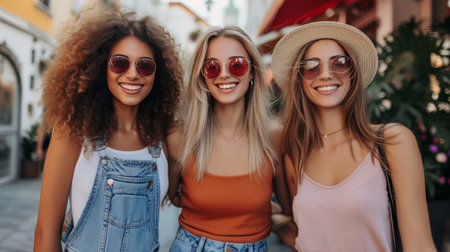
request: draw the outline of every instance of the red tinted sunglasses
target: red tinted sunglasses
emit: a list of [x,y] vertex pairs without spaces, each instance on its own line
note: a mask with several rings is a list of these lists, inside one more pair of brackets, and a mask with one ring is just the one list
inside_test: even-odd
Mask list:
[[[340,78],[348,76],[353,70],[353,64],[351,58],[347,56],[336,56],[329,59],[328,63],[329,71],[333,73]],[[303,78],[312,80],[316,78],[323,72],[322,63],[319,59],[313,59],[307,59],[300,62],[299,69],[299,75]]]
[[[143,57],[138,59],[135,63],[135,67],[138,73],[142,76],[143,76],[147,77],[152,75],[156,70],[156,64],[152,58],[147,57]],[[129,60],[126,56],[119,55],[115,55],[110,58],[109,63],[110,64],[108,64],[111,71],[117,74],[120,74],[125,72],[129,69],[130,65],[130,61]]]
[[[238,77],[242,76],[246,74],[249,68],[249,62],[246,58],[242,57],[234,57],[228,60],[228,72],[237,77]],[[221,70],[221,62],[216,59],[209,59],[204,62],[202,69],[203,76],[209,79],[213,79],[217,78],[220,74]]]

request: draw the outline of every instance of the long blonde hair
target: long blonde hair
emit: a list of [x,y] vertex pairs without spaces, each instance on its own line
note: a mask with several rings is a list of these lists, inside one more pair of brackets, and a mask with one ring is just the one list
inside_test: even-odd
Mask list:
[[[299,175],[314,144],[317,143],[323,144],[321,136],[314,117],[314,106],[307,97],[304,91],[301,78],[299,76],[298,71],[300,63],[309,48],[319,40],[315,40],[306,44],[301,49],[289,74],[289,83],[285,93],[283,95],[283,99],[285,106],[285,125],[283,131],[282,143],[283,153],[286,153],[291,159]],[[338,41],[334,40],[346,53],[354,61],[353,70],[350,88],[346,96],[343,101],[344,119],[347,140],[350,144],[351,138],[350,131],[357,139],[357,140],[370,150],[372,147],[373,143],[382,143],[383,140],[376,136],[376,132],[371,127],[367,115],[364,88],[361,82],[360,68],[356,63],[355,56],[350,49]],[[378,158],[378,154],[374,153],[375,157]]]
[[223,28],[214,27],[207,31],[199,41],[194,54],[191,72],[186,92],[182,114],[182,140],[183,146],[181,146],[180,164],[183,171],[194,162],[196,169],[196,177],[198,180],[202,179],[207,169],[211,154],[213,136],[214,132],[213,109],[212,110],[213,99],[210,94],[203,76],[201,70],[207,51],[209,43],[212,39],[219,37],[225,37],[234,39],[240,42],[247,52],[250,58],[252,75],[254,84],[249,86],[245,99],[245,119],[244,128],[249,140],[249,162],[250,174],[264,175],[271,166],[275,169],[276,156],[268,136],[268,90],[269,86],[266,79],[265,70],[262,59],[257,49],[247,34],[241,28],[234,26],[227,26]]

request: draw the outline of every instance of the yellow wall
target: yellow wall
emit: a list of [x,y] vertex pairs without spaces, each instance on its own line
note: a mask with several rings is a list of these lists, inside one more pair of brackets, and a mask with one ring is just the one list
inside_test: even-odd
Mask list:
[[0,7],[10,12],[27,21],[43,31],[49,34],[53,34],[52,29],[52,17],[40,8],[35,4],[36,0],[0,0]]

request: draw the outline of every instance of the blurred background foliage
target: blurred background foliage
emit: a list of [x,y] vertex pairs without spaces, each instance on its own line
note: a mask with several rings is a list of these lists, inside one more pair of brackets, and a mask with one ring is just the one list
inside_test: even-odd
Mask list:
[[425,177],[428,200],[435,199],[450,198],[450,175],[449,160],[450,154],[449,150],[450,142],[450,105],[449,101],[450,87],[450,70],[449,66],[450,54],[450,17],[446,17],[445,22],[433,24],[431,29],[422,29],[424,21],[419,21],[413,18],[408,22],[401,25],[393,32],[384,38],[384,45],[378,45],[379,57],[379,71],[371,85],[366,90],[368,101],[369,116],[374,123],[398,122],[412,130],[416,137],[422,156],[425,172]]

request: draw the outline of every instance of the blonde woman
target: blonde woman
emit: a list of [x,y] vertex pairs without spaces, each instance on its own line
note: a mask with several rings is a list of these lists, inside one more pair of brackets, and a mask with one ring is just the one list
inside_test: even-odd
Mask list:
[[169,196],[174,204],[183,208],[179,218],[180,228],[170,251],[230,251],[267,251],[266,237],[270,234],[270,223],[272,186],[277,162],[277,150],[280,145],[272,142],[272,139],[280,139],[281,127],[273,127],[269,130],[267,107],[268,84],[266,82],[263,63],[260,55],[248,36],[239,27],[211,28],[200,40],[194,54],[193,64],[187,90],[184,115],[177,130],[167,138],[169,153],[170,178],[169,183]]
[[275,81],[285,91],[286,121],[282,140],[285,156],[284,161],[291,200],[293,207],[293,216],[298,228],[295,240],[296,248],[300,251],[393,251],[393,243],[386,183],[376,146],[381,143],[384,147],[396,197],[398,223],[404,251],[436,251],[432,240],[425,197],[424,174],[420,153],[414,136],[410,130],[399,124],[389,125],[380,131],[380,125],[371,125],[367,118],[364,89],[371,81],[377,71],[378,61],[377,52],[373,44],[365,34],[350,25],[334,22],[317,22],[304,25],[291,32],[281,39],[275,48],[272,60]]

